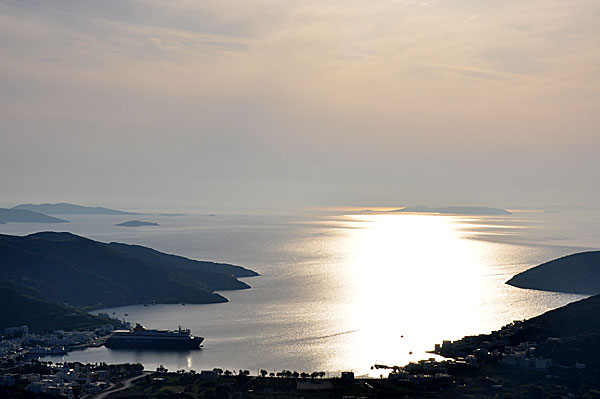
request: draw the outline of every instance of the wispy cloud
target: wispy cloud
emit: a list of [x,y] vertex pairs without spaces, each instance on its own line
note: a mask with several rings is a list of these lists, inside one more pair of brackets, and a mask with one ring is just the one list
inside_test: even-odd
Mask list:
[[[69,163],[91,167],[128,170],[127,178],[146,182],[150,193],[154,180],[144,176],[147,171],[169,179],[172,192],[189,190],[191,197],[207,190],[189,188],[188,181],[197,177],[211,186],[211,199],[217,202],[227,185],[262,177],[246,189],[255,191],[257,198],[285,180],[293,187],[314,188],[316,201],[322,191],[345,181],[344,192],[360,193],[364,185],[351,182],[356,178],[378,183],[379,196],[384,197],[388,181],[430,194],[436,191],[415,183],[436,176],[435,170],[446,168],[477,189],[477,182],[493,176],[500,181],[533,180],[530,157],[540,162],[570,152],[562,161],[548,167],[548,173],[565,176],[600,146],[597,135],[600,82],[598,46],[600,6],[595,0],[558,1],[550,0],[487,2],[467,0],[443,1],[273,0],[240,1],[136,0],[108,1],[0,1],[0,101],[1,133],[0,166],[6,169],[17,163],[26,171],[17,179],[0,181],[18,191],[30,175],[24,163],[43,164],[40,180],[64,173]],[[500,166],[508,152],[527,178]],[[473,154],[489,152],[490,164],[471,168],[460,162],[484,162]],[[126,177],[114,179],[115,191],[126,188]],[[588,180],[598,180],[598,172],[585,170]],[[30,157],[21,155],[15,148],[29,149]],[[110,157],[112,167],[106,166],[104,158]]]

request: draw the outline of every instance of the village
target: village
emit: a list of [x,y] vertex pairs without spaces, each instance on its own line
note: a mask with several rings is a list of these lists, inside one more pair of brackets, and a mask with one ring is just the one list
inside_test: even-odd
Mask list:
[[[123,364],[119,365],[43,362],[43,356],[101,344],[115,327],[108,324],[91,331],[66,331],[60,330],[45,334],[29,333],[27,325],[5,329],[0,345],[0,389],[16,397],[26,397],[29,393],[68,398],[88,398],[100,393],[104,395],[124,389],[122,382],[142,378],[130,389],[150,396],[158,392],[172,392],[171,387],[187,383],[189,392],[204,392],[223,385],[232,393],[244,391],[245,397],[260,397],[265,394],[282,395],[286,397],[318,397],[319,393],[333,392],[346,393],[346,397],[369,397],[375,392],[436,392],[451,389],[478,389],[488,393],[515,390],[510,380],[505,380],[516,371],[544,380],[567,381],[572,371],[585,371],[585,364],[577,363],[568,366],[553,364],[552,360],[536,353],[536,343],[527,341],[514,344],[514,337],[522,328],[522,322],[516,321],[491,334],[465,337],[457,342],[446,341],[436,345],[433,352],[446,358],[440,361],[433,358],[410,363],[404,366],[372,365],[373,370],[388,370],[387,376],[381,373],[380,378],[355,377],[352,371],[341,372],[338,377],[324,378],[326,372],[262,371],[253,377],[248,370],[231,371],[218,368],[196,371],[177,370],[172,372],[161,366],[154,372],[143,372],[142,364]],[[550,337],[545,344],[560,345],[563,339]]]

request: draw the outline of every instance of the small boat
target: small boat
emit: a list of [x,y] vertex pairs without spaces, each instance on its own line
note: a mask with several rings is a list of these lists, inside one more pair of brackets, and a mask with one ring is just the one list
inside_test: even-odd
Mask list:
[[38,348],[30,348],[27,355],[39,357],[45,356],[56,355],[63,355],[67,353],[67,351],[63,348],[65,347],[56,347],[52,348],[46,347],[36,347]]

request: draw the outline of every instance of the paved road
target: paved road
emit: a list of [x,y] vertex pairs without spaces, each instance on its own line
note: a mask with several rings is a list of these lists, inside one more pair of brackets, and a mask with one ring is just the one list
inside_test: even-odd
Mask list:
[[141,375],[124,380],[119,382],[123,385],[118,388],[116,387],[117,385],[112,382],[107,390],[103,391],[94,396],[90,396],[89,398],[98,399],[103,399],[109,395],[116,392],[128,389],[132,384],[132,382],[136,380],[146,376],[148,374],[146,373],[141,374]]

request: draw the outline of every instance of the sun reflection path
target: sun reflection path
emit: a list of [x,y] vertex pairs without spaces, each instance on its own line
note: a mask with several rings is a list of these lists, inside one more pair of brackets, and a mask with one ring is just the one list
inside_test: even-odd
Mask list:
[[351,219],[364,227],[351,230],[352,250],[347,272],[351,281],[345,294],[348,305],[346,309],[350,325],[359,332],[352,339],[359,349],[349,352],[357,357],[352,364],[368,364],[377,361],[397,364],[424,357],[424,351],[429,350],[444,336],[453,336],[453,326],[477,315],[476,308],[481,295],[482,277],[472,241],[464,239],[457,226],[457,219],[449,216],[415,215],[356,215]]

